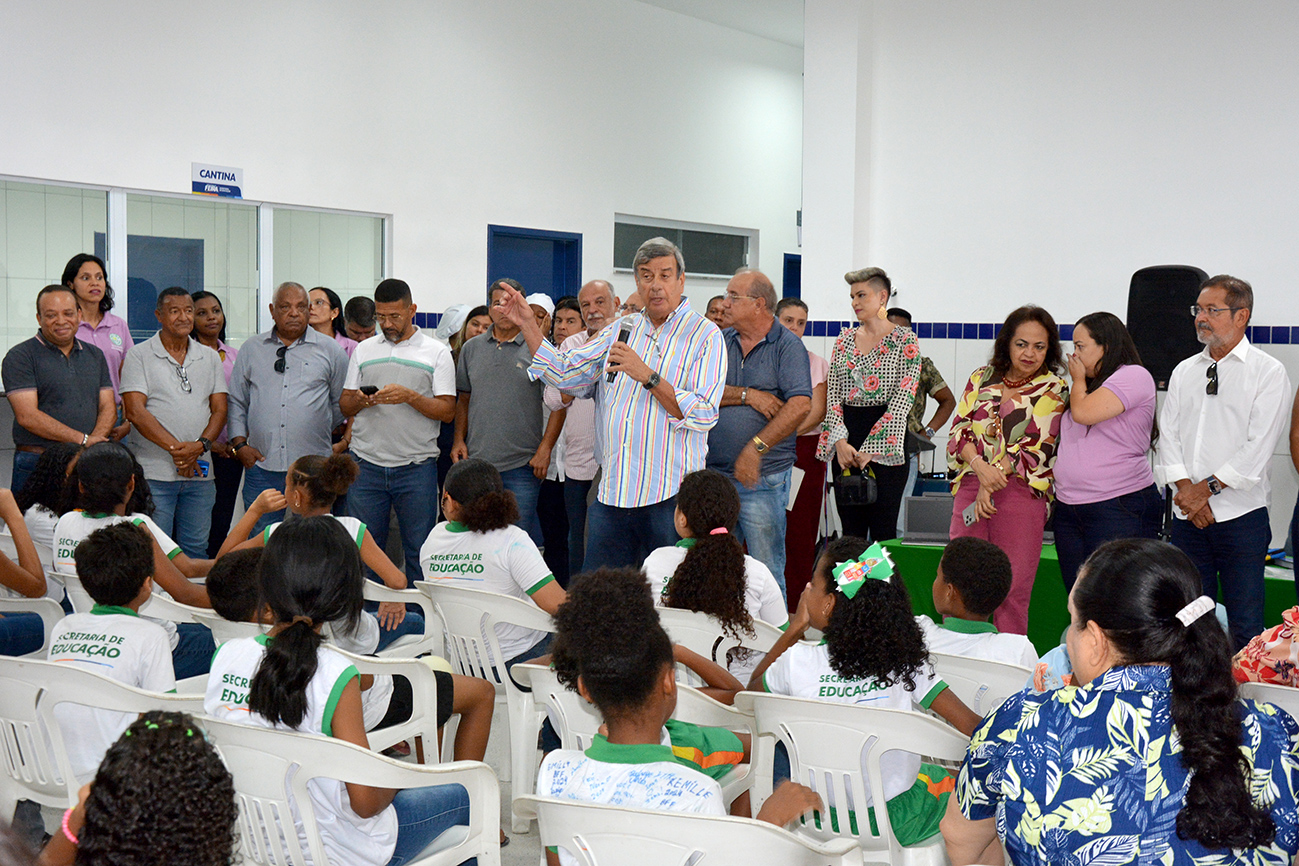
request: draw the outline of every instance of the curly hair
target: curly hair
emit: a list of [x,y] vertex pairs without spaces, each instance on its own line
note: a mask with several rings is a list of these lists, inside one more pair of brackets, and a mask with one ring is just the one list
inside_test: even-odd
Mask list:
[[448,473],[444,482],[444,491],[460,508],[459,522],[472,532],[482,533],[506,528],[519,519],[517,502],[513,493],[505,489],[499,471],[488,462],[476,458],[467,458],[456,463]]
[[[739,519],[740,501],[733,483],[718,471],[704,469],[685,475],[676,502],[693,536],[693,544],[664,587],[663,602],[666,607],[703,612],[717,619],[725,632],[739,640],[742,634],[754,636],[752,617],[745,604],[746,580],[746,562],[743,548],[732,533]],[[710,533],[716,529],[726,530],[715,535]]]
[[81,451],[82,447],[78,443],[58,442],[46,448],[39,458],[34,469],[21,490],[15,492],[15,499],[20,511],[25,512],[34,505],[40,505],[57,514],[61,514],[65,486],[68,474],[68,467]]
[[1047,334],[1047,347],[1042,368],[1060,374],[1065,372],[1058,328],[1052,316],[1043,308],[1030,304],[1018,308],[1012,311],[998,331],[989,364],[997,374],[1004,376],[1012,368],[1011,353],[1011,343],[1017,330],[1022,325],[1032,321],[1041,325]]
[[832,570],[836,564],[857,559],[870,545],[865,539],[848,536],[830,543],[818,563],[812,580],[818,580],[826,591],[834,593],[835,604],[824,632],[831,666],[845,680],[873,680],[885,688],[903,682],[910,691],[916,689],[915,677],[929,661],[928,650],[921,630],[915,619],[905,588],[896,571],[889,581],[867,579],[851,599],[836,590]]
[[1270,844],[1276,835],[1274,821],[1252,796],[1250,773],[1241,749],[1243,739],[1241,709],[1231,668],[1232,647],[1215,616],[1202,616],[1185,626],[1175,614],[1202,594],[1202,582],[1196,566],[1184,552],[1166,543],[1149,539],[1123,539],[1102,544],[1085,562],[1073,591],[1076,628],[1095,621],[1126,664],[1166,664],[1170,666],[1171,714],[1181,745],[1181,759],[1190,776],[1185,801],[1176,818],[1179,837],[1197,840],[1207,848],[1255,848]]
[[315,508],[329,508],[338,497],[345,494],[359,473],[359,467],[349,455],[336,453],[326,457],[315,455],[308,455],[298,458],[290,468],[288,475],[294,485],[306,491],[310,505]]
[[579,676],[591,698],[606,720],[633,713],[645,704],[665,666],[673,665],[673,647],[658,618],[645,574],[632,568],[602,568],[573,577],[567,597],[555,612],[556,636],[552,646],[552,661],[559,682],[575,692]]
[[232,862],[237,845],[236,829],[238,812],[233,779],[193,718],[183,713],[152,711],[142,714],[108,750],[98,770],[85,805],[85,818],[75,862],[80,866],[148,866],[159,863],[183,863],[192,866],[223,866]]
[[943,552],[940,562],[944,580],[957,590],[965,607],[969,612],[979,616],[990,616],[1005,599],[1012,585],[1012,568],[1008,556],[1001,548],[989,541],[969,536],[961,536],[951,540]]
[[61,514],[79,508],[91,513],[111,514],[127,497],[127,487],[132,477],[136,477],[138,486],[142,471],[138,477],[136,471],[138,464],[130,450],[119,442],[107,441],[90,446],[84,450],[66,479]]

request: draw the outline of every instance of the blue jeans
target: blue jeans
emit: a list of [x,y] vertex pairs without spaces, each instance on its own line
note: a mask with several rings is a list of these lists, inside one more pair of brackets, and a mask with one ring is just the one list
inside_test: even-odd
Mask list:
[[1237,518],[1212,524],[1199,530],[1189,520],[1173,519],[1171,542],[1191,558],[1202,575],[1204,594],[1216,600],[1221,589],[1222,602],[1227,609],[1233,652],[1238,651],[1264,629],[1264,560],[1272,537],[1267,509],[1259,508]]
[[399,866],[415,858],[441,834],[455,825],[468,824],[470,813],[469,795],[462,785],[452,784],[399,790],[392,801],[398,824],[395,850],[387,866]]
[[27,479],[34,470],[41,455],[35,453],[19,451],[15,451],[13,458],[10,488],[15,494],[21,490]]
[[590,489],[593,482],[589,480],[583,481],[569,478],[564,483],[564,499],[568,520],[569,571],[572,576],[584,571],[584,558],[586,542],[587,504]]
[[764,564],[772,573],[781,589],[782,596],[785,596],[785,550],[786,514],[792,470],[788,469],[781,472],[759,477],[754,490],[733,479],[740,501],[740,513],[736,536],[743,543],[747,544],[748,554]]
[[[420,578],[419,551],[435,523],[438,498],[437,463],[433,459],[398,467],[383,467],[358,458],[359,475],[348,491],[347,507],[350,514],[366,524],[372,537],[381,550],[386,550],[390,523],[390,511],[395,511],[400,530],[408,587]],[[373,573],[367,568],[367,576]]]
[[1054,536],[1063,580],[1067,591],[1072,589],[1079,569],[1092,552],[1107,541],[1125,538],[1158,538],[1163,518],[1163,501],[1156,486],[1152,485],[1142,490],[1094,503],[1070,505],[1057,501],[1054,522]]
[[661,502],[646,506],[627,508],[613,507],[597,501],[588,509],[588,535],[584,569],[589,572],[601,567],[631,567],[639,569],[650,552],[658,548],[675,544],[679,539],[674,524],[675,500],[675,496]]
[[[243,500],[245,509],[249,508],[261,492],[267,489],[274,489],[283,492],[286,484],[286,472],[269,472],[254,463],[253,467],[245,470],[243,486]],[[286,512],[282,510],[277,512],[266,514],[257,521],[250,536],[261,532],[264,528],[272,523],[283,521]]]
[[537,504],[542,482],[533,473],[532,467],[525,464],[524,466],[500,472],[505,489],[514,493],[519,511],[519,519],[516,525],[525,530],[536,545],[540,548],[544,543],[537,514]]
[[207,553],[212,516],[216,498],[216,485],[214,481],[150,481],[149,486],[155,507],[153,519],[161,529],[175,540],[185,555],[193,559],[204,559]]
[[396,628],[389,630],[380,625],[379,641],[376,647],[376,652],[384,650],[399,638],[408,635],[423,635],[425,631],[425,622],[422,613],[412,612],[409,608],[401,623]]
[[211,661],[216,649],[211,631],[205,626],[195,623],[177,623],[178,641],[177,647],[172,651],[172,656],[175,679],[180,680],[210,672]]
[[41,647],[44,639],[44,623],[37,613],[14,613],[0,616],[0,656],[22,656],[35,651]]

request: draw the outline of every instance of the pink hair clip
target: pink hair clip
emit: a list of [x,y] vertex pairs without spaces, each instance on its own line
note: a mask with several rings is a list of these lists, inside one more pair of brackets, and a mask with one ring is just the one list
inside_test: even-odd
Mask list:
[[709,535],[715,535],[728,534],[729,530],[725,527],[716,527],[710,531]]

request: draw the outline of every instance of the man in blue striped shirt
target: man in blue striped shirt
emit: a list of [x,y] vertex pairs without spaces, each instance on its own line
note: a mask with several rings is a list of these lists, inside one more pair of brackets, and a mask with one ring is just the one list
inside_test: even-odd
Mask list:
[[511,290],[504,312],[519,326],[534,357],[528,375],[580,397],[595,397],[597,450],[603,471],[596,502],[588,513],[586,568],[641,565],[651,550],[675,543],[675,496],[685,474],[705,467],[708,431],[716,424],[726,379],[726,352],[720,331],[684,300],[685,266],[680,250],[664,238],[654,238],[641,245],[632,261],[638,295],[644,300],[644,309],[605,328],[584,345],[563,353],[545,340],[522,293]]

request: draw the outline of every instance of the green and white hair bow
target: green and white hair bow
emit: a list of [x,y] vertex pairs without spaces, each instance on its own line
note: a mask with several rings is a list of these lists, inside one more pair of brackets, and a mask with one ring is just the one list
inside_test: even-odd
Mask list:
[[867,579],[889,581],[894,573],[894,567],[887,553],[879,543],[874,543],[857,559],[838,563],[832,571],[838,590],[849,599],[853,599]]

